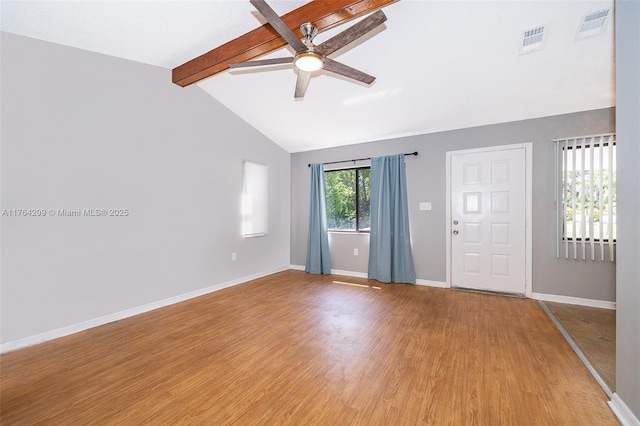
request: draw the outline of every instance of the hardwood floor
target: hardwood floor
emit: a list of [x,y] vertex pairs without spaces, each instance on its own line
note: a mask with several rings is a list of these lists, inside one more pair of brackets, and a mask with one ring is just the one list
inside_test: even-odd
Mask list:
[[[287,271],[198,298],[1,356],[1,424],[143,424],[252,425],[256,424],[399,425],[428,424],[455,425],[610,425],[618,423],[606,403],[607,397],[536,301],[413,285],[385,284],[354,278],[309,275],[299,271]],[[377,286],[381,289],[335,284],[333,280]]]

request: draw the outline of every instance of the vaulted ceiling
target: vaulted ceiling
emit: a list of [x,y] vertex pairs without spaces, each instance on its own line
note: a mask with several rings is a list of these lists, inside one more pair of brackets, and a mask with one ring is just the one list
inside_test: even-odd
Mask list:
[[[296,74],[291,65],[225,71],[196,84],[286,150],[293,152],[547,116],[615,106],[615,81],[613,1],[466,1],[400,0],[382,8],[388,19],[378,30],[330,56],[378,78],[370,87],[321,71],[313,75],[304,99],[293,98]],[[2,31],[13,33],[171,69],[265,23],[249,1],[3,1],[0,10]],[[585,16],[609,8],[609,18],[602,31],[578,35],[581,21]],[[544,25],[543,48],[527,53],[521,52],[523,32]],[[308,3],[299,0],[266,0],[280,16]],[[318,44],[358,21],[354,20],[319,34],[314,41]],[[260,58],[290,56],[293,51],[284,47]]]

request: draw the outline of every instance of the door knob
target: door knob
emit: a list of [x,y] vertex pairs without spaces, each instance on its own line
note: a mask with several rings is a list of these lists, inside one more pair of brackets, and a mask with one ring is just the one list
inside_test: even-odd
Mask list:
[[459,231],[457,230],[453,230],[453,234],[456,235],[458,235]]

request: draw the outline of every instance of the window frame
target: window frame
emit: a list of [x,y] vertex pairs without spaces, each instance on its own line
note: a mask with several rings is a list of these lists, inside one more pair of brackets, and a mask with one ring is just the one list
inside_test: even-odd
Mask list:
[[269,166],[267,165],[247,160],[244,160],[242,166],[243,183],[242,190],[242,236],[246,238],[261,237],[269,234]]
[[[329,173],[350,170],[355,170],[355,205],[356,209],[355,214],[355,230],[348,230],[336,229],[328,228],[328,232],[336,233],[355,234],[361,234],[359,233],[369,234],[371,229],[363,230],[360,229],[360,195],[359,174],[360,170],[371,169],[371,165],[363,165],[361,166],[357,166],[336,168],[328,170],[324,170],[325,176],[325,183],[326,181],[326,174]],[[326,193],[325,196],[326,199]]]

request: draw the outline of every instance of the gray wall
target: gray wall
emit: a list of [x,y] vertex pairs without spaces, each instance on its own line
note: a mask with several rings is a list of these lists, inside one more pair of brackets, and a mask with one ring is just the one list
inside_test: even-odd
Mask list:
[[[70,209],[95,208],[128,208],[129,217],[2,217],[2,271],[1,304],[2,342],[8,342],[218,284],[289,266],[290,155],[197,87],[181,88],[171,83],[170,70],[2,33],[2,208]],[[270,165],[270,235],[246,240],[241,237],[240,205],[243,158]],[[237,252],[238,260],[231,263],[231,252]]]
[[[615,131],[615,109],[604,109],[594,111],[429,134],[329,149],[292,154],[292,199],[291,264],[304,265],[306,258],[306,248],[309,194],[309,172],[307,163],[337,161],[347,159],[419,151],[419,157],[406,157],[413,255],[418,279],[446,282],[446,184],[446,151],[528,142],[533,142],[533,292],[615,301],[615,265],[609,262],[556,259],[556,212],[553,207],[554,191],[554,153],[553,138],[595,134]],[[368,252],[367,236],[332,234],[331,238],[332,268],[362,273],[366,273]],[[432,201],[432,211],[420,211],[418,207],[421,201]],[[353,247],[360,247],[358,258],[353,255]]]
[[616,393],[632,411],[636,418],[640,419],[640,229],[639,221],[640,215],[640,8],[640,1],[616,1],[616,56],[617,108],[616,115],[617,123],[618,159],[617,189],[618,193],[619,228],[617,270],[616,373]]

